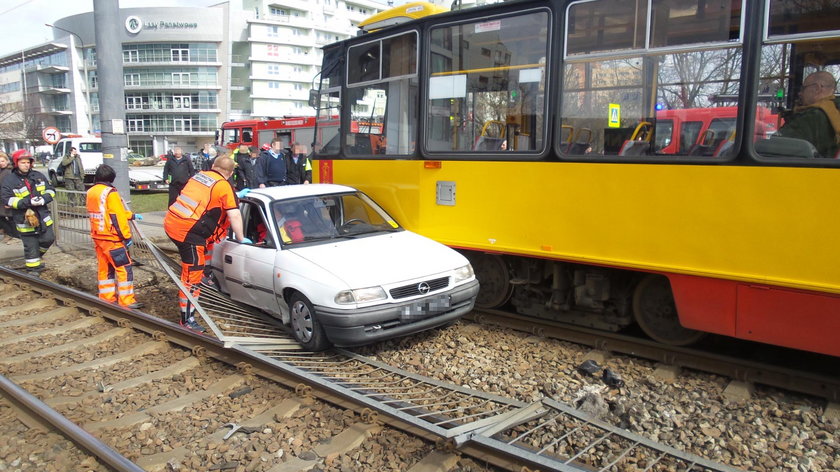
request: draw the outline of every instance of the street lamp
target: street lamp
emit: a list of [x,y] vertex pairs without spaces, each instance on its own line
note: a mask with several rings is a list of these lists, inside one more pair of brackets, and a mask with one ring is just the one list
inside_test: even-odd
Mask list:
[[44,25],[67,33],[72,35],[77,39],[82,50],[82,58],[85,81],[85,91],[87,106],[87,115],[89,123],[89,134],[92,134],[94,126],[93,127],[92,112],[92,106],[90,98],[90,82],[89,80],[87,63],[84,52],[84,43],[79,35],[66,29],[51,24],[47,23]]

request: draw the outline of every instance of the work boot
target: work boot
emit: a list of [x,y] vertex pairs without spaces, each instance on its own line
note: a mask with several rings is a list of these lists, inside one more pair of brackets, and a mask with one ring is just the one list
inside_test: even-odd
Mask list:
[[193,317],[185,321],[183,320],[180,321],[180,325],[192,331],[203,333],[207,330],[197,323]]
[[140,302],[136,302],[125,306],[125,308],[132,309],[139,309],[144,307],[145,306],[144,303]]

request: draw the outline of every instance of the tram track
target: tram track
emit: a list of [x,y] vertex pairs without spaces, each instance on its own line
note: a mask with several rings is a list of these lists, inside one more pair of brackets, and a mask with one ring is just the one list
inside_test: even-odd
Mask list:
[[[359,421],[348,425],[335,437],[355,435],[365,442],[383,428],[408,432],[427,441],[423,449],[427,460],[452,463],[455,449],[484,463],[510,470],[532,467],[538,470],[612,470],[616,463],[653,464],[700,464],[700,470],[735,470],[670,448],[592,420],[559,403],[546,400],[532,405],[439,382],[342,350],[310,354],[278,345],[226,345],[217,339],[188,332],[174,324],[143,313],[124,310],[77,291],[0,268],[0,283],[19,292],[33,292],[39,300],[23,298],[19,303],[0,309],[0,323],[20,326],[15,330],[3,330],[5,336],[39,338],[43,337],[21,328],[39,316],[64,311],[68,323],[83,323],[89,317],[97,318],[98,333],[86,331],[83,339],[73,341],[72,355],[82,361],[65,367],[18,374],[26,386],[47,384],[34,388],[47,404],[72,412],[71,419],[108,438],[132,436],[148,441],[157,436],[143,433],[182,416],[204,418],[203,427],[175,425],[189,440],[139,446],[122,453],[148,470],[160,470],[176,452],[185,456],[198,451],[230,450],[219,427],[230,422],[257,432],[264,424],[259,415],[280,407],[294,415],[316,398],[359,414]],[[175,348],[206,371],[200,376],[187,376],[167,369],[180,369],[176,363],[138,375],[113,373],[114,381],[81,387],[65,377],[86,369],[104,369],[125,364],[124,360]],[[277,383],[292,388],[295,394],[275,395],[286,399],[265,406],[266,411],[249,411],[253,416],[240,421],[208,420],[198,405],[208,402],[218,411],[252,409],[244,399],[237,407],[222,403],[236,400],[230,396],[248,389],[275,389]],[[319,438],[316,445],[297,444],[283,464],[291,460],[314,461],[339,460],[340,453],[328,451],[329,438]],[[37,365],[25,358],[49,356],[69,349],[46,345],[20,353],[20,343],[0,335],[0,343],[7,343],[12,364]],[[99,348],[99,355],[84,356],[84,350],[100,346],[99,337],[141,337],[121,350]],[[166,387],[170,393],[135,397],[138,386],[173,379],[180,379]],[[81,412],[93,404],[97,413],[110,412],[114,417],[82,418]],[[58,387],[69,385],[72,395],[62,391],[47,393],[51,380],[59,378]],[[45,328],[53,336],[71,332],[62,324]],[[184,391],[182,384],[185,378],[197,383],[199,378],[208,379]],[[201,460],[221,460],[225,456],[209,452]],[[274,412],[270,419],[285,417]],[[118,336],[112,331],[129,330]],[[435,452],[434,444],[445,448]]]
[[601,331],[512,313],[500,310],[477,309],[466,317],[476,322],[503,326],[537,335],[588,346],[597,350],[643,358],[664,365],[690,369],[723,376],[743,382],[764,385],[823,398],[830,402],[840,402],[840,378],[764,362],[758,362],[729,355],[723,355],[700,349],[664,345],[654,341],[624,334]]

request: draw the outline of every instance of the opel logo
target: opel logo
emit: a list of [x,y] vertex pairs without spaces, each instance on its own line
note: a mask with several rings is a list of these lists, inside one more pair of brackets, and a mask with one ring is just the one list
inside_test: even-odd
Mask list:
[[425,282],[420,282],[417,287],[418,291],[422,294],[427,294],[430,290],[430,286]]

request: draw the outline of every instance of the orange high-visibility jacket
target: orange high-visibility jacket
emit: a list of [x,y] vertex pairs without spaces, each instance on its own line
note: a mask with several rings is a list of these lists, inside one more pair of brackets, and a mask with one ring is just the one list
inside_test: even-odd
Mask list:
[[197,245],[205,245],[225,220],[227,210],[237,208],[236,196],[229,182],[218,172],[212,170],[197,173],[189,180],[174,203],[169,208],[164,221],[164,228],[168,236],[176,241]]
[[134,214],[127,210],[117,190],[111,184],[97,183],[87,191],[87,210],[89,215],[91,228],[91,237],[96,240],[125,241],[132,237],[128,221],[134,218]]

